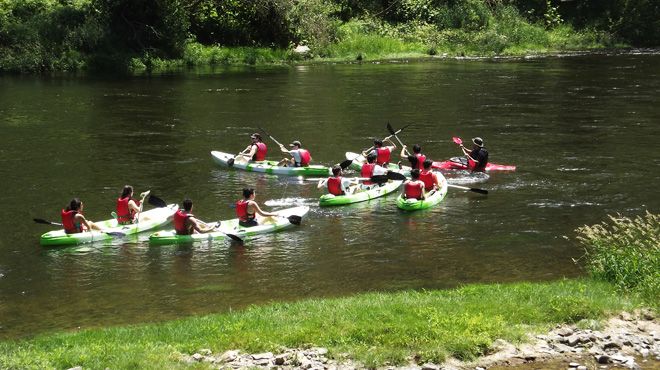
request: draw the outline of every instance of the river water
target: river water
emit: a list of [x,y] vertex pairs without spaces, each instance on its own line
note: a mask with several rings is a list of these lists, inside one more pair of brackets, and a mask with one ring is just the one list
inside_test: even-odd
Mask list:
[[[253,304],[313,297],[344,296],[366,291],[447,288],[468,283],[538,281],[585,275],[577,259],[583,250],[574,240],[576,226],[600,222],[610,214],[636,215],[659,211],[660,159],[660,54],[596,55],[510,60],[451,60],[353,65],[324,65],[221,69],[128,78],[0,76],[0,177],[3,183],[0,246],[0,338],[21,337],[49,331],[157,321],[240,308]],[[238,152],[249,143],[248,135],[261,126],[282,142],[301,140],[317,162],[327,164],[343,161],[345,152],[368,147],[372,137],[385,137],[388,121],[396,128],[411,124],[399,137],[408,144],[420,143],[429,157],[443,159],[460,154],[450,137],[484,137],[492,162],[518,165],[517,172],[492,173],[486,182],[470,185],[490,190],[488,196],[451,189],[443,203],[431,210],[408,214],[397,211],[393,196],[341,208],[321,209],[316,206],[320,193],[315,184],[291,178],[240,172],[216,166],[208,153],[212,150]],[[312,208],[301,227],[255,239],[242,246],[221,242],[176,246],[149,246],[146,235],[108,245],[46,249],[39,245],[39,235],[53,228],[31,222],[36,217],[59,221],[59,211],[74,195],[83,199],[89,220],[107,219],[124,184],[134,184],[137,193],[148,189],[172,204],[191,196],[198,218],[213,220],[234,218],[231,206],[245,186],[256,187],[259,201],[271,210],[304,203]],[[271,158],[280,157],[269,140]]]

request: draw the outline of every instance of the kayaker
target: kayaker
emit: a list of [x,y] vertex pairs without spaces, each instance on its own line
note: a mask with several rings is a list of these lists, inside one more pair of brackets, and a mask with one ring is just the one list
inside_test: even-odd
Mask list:
[[327,186],[328,192],[331,194],[338,196],[352,193],[350,186],[357,184],[357,183],[350,179],[344,178],[342,176],[342,170],[340,166],[334,166],[332,169],[332,176],[326,179],[319,180],[318,186],[316,187],[320,189]]
[[91,230],[102,230],[102,228],[91,221],[86,220],[83,214],[83,203],[77,198],[73,198],[70,202],[69,206],[61,210],[61,217],[63,226],[66,233],[69,234],[79,233]]
[[183,209],[179,209],[174,215],[173,220],[175,230],[177,235],[189,235],[199,233],[206,233],[214,231],[218,225],[211,226],[200,220],[196,219],[192,213],[193,205],[192,200],[187,198],[182,202]]
[[257,214],[264,217],[270,217],[279,216],[275,213],[265,212],[261,210],[257,202],[254,200],[256,196],[255,190],[251,188],[243,188],[243,199],[236,201],[236,213],[238,217],[240,226],[249,227],[257,226],[258,224],[256,217]]
[[411,172],[411,179],[406,180],[404,183],[403,197],[407,199],[416,199],[421,200],[425,199],[425,187],[424,183],[420,179],[420,173],[419,169],[412,169]]
[[293,149],[287,150],[283,145],[279,145],[282,152],[290,154],[293,158],[285,158],[281,160],[278,164],[278,166],[307,167],[311,161],[311,157],[310,153],[307,149],[303,149],[300,141],[297,140],[288,145]]
[[250,136],[251,142],[242,152],[237,155],[237,157],[241,157],[248,161],[265,161],[267,152],[267,147],[265,143],[264,144],[262,138],[259,133],[255,133]]
[[431,171],[432,163],[433,163],[430,159],[426,159],[423,163],[424,170],[420,171],[419,178],[424,184],[425,189],[429,191],[436,190],[440,188],[441,186],[439,178],[435,173]]
[[[377,159],[377,155],[372,152],[367,157],[367,162],[362,165],[360,177],[365,178],[370,178],[374,176],[381,175],[386,175],[388,170],[376,163]],[[368,180],[364,180],[363,185],[370,185],[374,184],[373,182]]]
[[413,153],[411,154],[407,149],[406,145],[403,146],[400,154],[402,158],[407,158],[411,164],[411,168],[417,168],[423,171],[423,164],[426,159],[425,155],[421,153],[421,147],[418,143],[413,146]]
[[[133,193],[133,187],[129,185],[125,185],[120,196],[117,200],[116,209],[117,220],[118,224],[123,225],[134,223],[136,220],[136,216],[140,214],[143,206],[138,199],[132,199]],[[143,198],[146,196],[146,192],[141,194]]]
[[[376,139],[373,146],[362,153],[362,155],[366,157],[371,153],[375,154],[377,158],[376,162],[378,165],[386,167],[389,163],[391,158],[391,154],[397,145],[388,138],[383,139],[385,140]],[[389,142],[392,146],[383,146],[385,142]]]
[[478,137],[472,138],[473,145],[473,149],[470,151],[461,144],[460,147],[467,158],[468,162],[468,169],[474,172],[484,172],[487,164],[488,164],[488,151],[484,147],[484,142],[482,138]]

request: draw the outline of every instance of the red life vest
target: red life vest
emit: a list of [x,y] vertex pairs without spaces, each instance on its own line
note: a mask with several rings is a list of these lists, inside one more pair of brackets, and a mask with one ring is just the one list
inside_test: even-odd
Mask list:
[[417,168],[421,170],[420,171],[424,169],[423,164],[426,159],[426,156],[422,154],[415,154],[415,156],[417,159]]
[[236,202],[236,213],[238,217],[239,221],[245,222],[256,219],[255,218],[255,214],[252,214],[248,213],[248,205],[249,201],[244,199]]
[[75,216],[79,211],[71,210],[67,211],[64,209],[62,209],[61,214],[62,223],[65,231],[68,234],[78,233],[83,232],[82,225],[75,223]]
[[434,188],[436,181],[436,175],[430,171],[421,171],[420,174],[419,179],[424,183],[425,189],[429,190]]
[[186,224],[187,219],[190,217],[194,217],[194,214],[188,213],[183,210],[179,209],[174,215],[173,220],[175,230],[178,235],[189,235],[191,230]]
[[414,198],[417,199],[421,199],[423,195],[422,186],[422,184],[416,181],[415,182],[411,181],[408,181],[404,186],[406,198],[410,199]]
[[342,178],[340,177],[329,177],[327,181],[327,185],[329,193],[337,196],[344,195],[344,193],[341,186]]
[[382,166],[388,163],[389,163],[391,154],[390,150],[388,148],[384,148],[380,147],[382,148],[376,148],[377,158],[376,163]]
[[252,159],[254,161],[262,161],[266,159],[267,149],[267,147],[265,143],[261,142],[257,142],[255,145],[257,146],[257,150],[255,154]]
[[[362,165],[361,172],[361,177],[366,178],[371,178],[373,175],[374,169],[376,165],[377,164],[371,163],[366,163]],[[369,181],[364,181],[363,184],[368,185],[370,185],[374,183],[370,181]]]
[[311,155],[308,150],[304,149],[299,149],[299,150],[301,161],[299,165],[302,167],[304,167],[308,166],[311,160]]
[[[124,198],[118,198],[116,207],[117,219],[118,224],[124,224],[132,222],[137,214],[133,210],[129,210],[129,201],[133,198],[128,197]],[[133,201],[139,206],[140,203],[138,199]]]

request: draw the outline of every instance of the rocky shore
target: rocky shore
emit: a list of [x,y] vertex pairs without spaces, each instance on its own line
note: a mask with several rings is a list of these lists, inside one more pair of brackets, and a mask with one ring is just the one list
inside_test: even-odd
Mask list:
[[[402,369],[419,370],[461,370],[465,369],[480,370],[495,367],[543,368],[546,361],[560,362],[566,369],[584,370],[596,368],[601,369],[620,367],[631,369],[659,368],[660,364],[660,327],[650,310],[631,313],[624,312],[606,321],[599,330],[589,329],[581,329],[574,325],[561,325],[548,333],[532,337],[527,343],[515,345],[500,339],[494,342],[491,353],[472,362],[463,362],[452,358],[441,364],[426,363],[418,364],[412,357],[409,364],[402,366],[385,366],[381,369],[394,370]],[[351,360],[346,354],[335,354],[331,357],[326,348],[291,349],[287,348],[275,353],[270,352],[254,354],[243,353],[238,350],[232,350],[219,354],[214,354],[211,350],[201,349],[195,353],[182,355],[182,361],[189,363],[205,362],[219,369],[241,369],[248,368],[271,369],[300,369],[311,370],[334,369],[362,369],[366,366]]]

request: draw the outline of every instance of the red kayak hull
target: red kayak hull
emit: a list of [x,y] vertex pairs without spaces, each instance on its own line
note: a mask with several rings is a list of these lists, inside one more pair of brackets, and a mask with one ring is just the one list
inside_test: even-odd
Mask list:
[[[448,170],[468,170],[467,165],[465,164],[449,160],[439,162],[437,161],[432,163],[432,168],[435,169],[447,171]],[[492,163],[488,163],[486,166],[486,172],[495,171],[515,171],[517,166],[513,165],[504,165]]]

